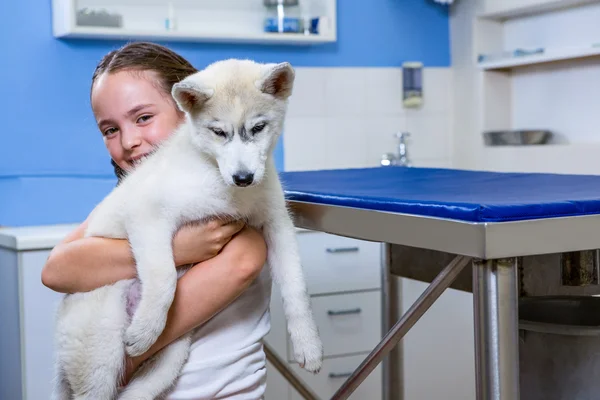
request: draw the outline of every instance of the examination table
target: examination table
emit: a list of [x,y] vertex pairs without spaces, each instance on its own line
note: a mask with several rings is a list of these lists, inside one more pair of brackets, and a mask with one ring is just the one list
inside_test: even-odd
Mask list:
[[[384,400],[401,400],[400,353],[397,346],[401,339],[448,287],[473,293],[474,337],[476,395],[478,400],[519,400],[519,304],[523,297],[549,295],[598,295],[598,257],[586,257],[600,247],[600,176],[520,173],[501,173],[445,169],[394,167],[370,168],[291,172],[280,173],[285,193],[297,227],[382,243],[384,338],[334,395],[333,399],[346,399],[379,363],[383,363]],[[398,315],[396,275],[431,283],[404,315]],[[267,346],[267,357],[306,399],[316,398]]]

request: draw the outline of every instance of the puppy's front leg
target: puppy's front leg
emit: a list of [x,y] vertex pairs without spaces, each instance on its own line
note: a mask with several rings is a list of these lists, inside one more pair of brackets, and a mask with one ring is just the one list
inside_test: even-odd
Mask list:
[[280,203],[270,211],[271,218],[265,226],[263,231],[268,249],[268,263],[271,269],[274,280],[279,285],[288,326],[288,331],[293,345],[295,360],[306,370],[315,373],[319,372],[322,364],[323,350],[317,327],[313,317],[299,254],[295,233],[295,229],[282,199]]
[[140,301],[130,324],[125,333],[125,342],[127,353],[131,356],[137,356],[146,352],[161,334],[165,326],[168,312],[173,300],[177,283],[177,272],[175,267],[172,249],[172,236],[174,229],[173,224],[166,220],[157,219],[154,213],[147,213],[143,215],[140,213],[139,218],[135,218],[128,229],[128,236],[136,262],[138,275],[142,285]]

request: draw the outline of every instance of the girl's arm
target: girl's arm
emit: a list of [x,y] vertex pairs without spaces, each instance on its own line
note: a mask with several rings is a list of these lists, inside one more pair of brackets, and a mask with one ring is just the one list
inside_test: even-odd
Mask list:
[[169,311],[165,329],[152,347],[143,355],[127,360],[125,383],[129,380],[139,365],[164,347],[193,329],[201,325],[236,299],[254,280],[259,274],[266,261],[267,251],[264,239],[257,231],[249,228],[244,228],[225,246],[220,254],[213,258],[194,266],[179,279],[174,300]]
[[[92,237],[83,237],[88,222],[86,220],[52,250],[43,269],[41,278],[44,285],[55,291],[65,293],[86,292],[117,281],[136,277],[136,268],[129,244],[127,240]],[[186,225],[177,232],[173,241],[173,248],[176,266],[201,262],[216,256],[223,247],[244,225],[240,222],[229,222],[214,220],[207,223]]]
[[85,292],[124,279],[134,278],[136,274],[135,263],[130,250],[128,241],[124,240],[91,237],[87,238],[82,237],[87,226],[86,220],[72,232],[60,243],[53,248],[45,264],[41,274],[42,284],[55,291],[64,293]]

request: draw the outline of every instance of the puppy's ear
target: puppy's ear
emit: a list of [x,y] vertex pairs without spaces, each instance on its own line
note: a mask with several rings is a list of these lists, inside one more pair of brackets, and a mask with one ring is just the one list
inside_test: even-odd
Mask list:
[[201,108],[204,103],[213,95],[214,91],[213,89],[203,86],[197,82],[185,79],[184,80],[173,85],[172,91],[172,95],[178,106],[182,111],[190,113]]
[[261,77],[257,82],[257,87],[263,92],[274,96],[277,98],[284,100],[288,98],[292,93],[293,85],[295,77],[295,72],[290,63],[286,62],[276,64],[266,64],[263,68],[263,72]]

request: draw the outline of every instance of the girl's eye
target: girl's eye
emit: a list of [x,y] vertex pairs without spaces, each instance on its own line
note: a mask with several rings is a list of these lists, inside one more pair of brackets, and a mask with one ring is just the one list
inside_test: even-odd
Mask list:
[[227,136],[225,132],[222,129],[218,128],[210,128],[213,132],[217,136],[225,138]]
[[139,123],[147,122],[149,120],[154,116],[151,115],[142,115],[144,116],[140,116],[137,121]]
[[117,131],[115,128],[109,128],[107,129],[103,132],[104,137],[105,136],[109,136]]
[[254,126],[251,130],[252,134],[254,135],[258,133],[263,130],[266,125],[265,121],[260,123]]

